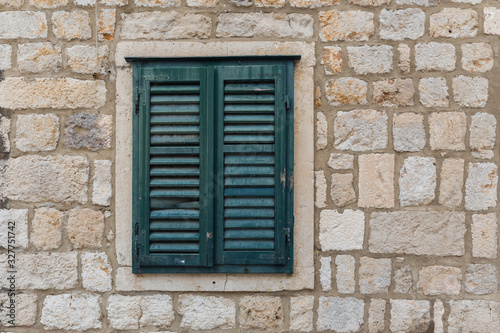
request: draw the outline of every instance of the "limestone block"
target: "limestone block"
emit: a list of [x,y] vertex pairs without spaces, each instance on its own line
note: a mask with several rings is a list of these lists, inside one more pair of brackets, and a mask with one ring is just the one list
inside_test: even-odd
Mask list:
[[480,295],[496,293],[498,290],[498,283],[497,272],[496,267],[490,264],[469,264],[466,270],[465,279],[465,288],[468,293],[478,294]]
[[424,35],[424,28],[426,16],[423,10],[415,8],[408,8],[410,9],[390,10],[383,9],[380,14],[380,39],[399,40],[409,39],[416,40]]
[[25,0],[0,0],[0,6],[5,6],[5,8],[12,7],[20,7],[23,5],[24,1]]
[[397,293],[410,293],[412,289],[413,285],[413,279],[410,266],[408,265],[404,265],[404,266],[396,270],[395,269],[394,277],[394,281],[395,285],[394,292]]
[[443,160],[441,171],[441,175],[439,195],[439,203],[451,209],[459,207],[463,200],[463,196],[462,191],[464,183],[463,177],[464,173],[464,160],[460,158],[451,158]]
[[75,5],[84,7],[89,6],[94,6],[96,4],[96,0],[73,0],[73,2]]
[[449,101],[448,96],[449,96],[447,83],[445,78],[441,77],[431,77],[420,79],[419,84],[419,89],[420,101],[424,107],[449,107]]
[[63,213],[53,208],[47,208],[43,207],[41,208],[35,209],[35,214],[31,222],[31,227],[30,242],[39,250],[51,250],[59,248],[62,242],[62,232],[61,228]]
[[58,11],[53,13],[52,16],[53,32],[58,38],[70,41],[75,39],[84,40],[92,38],[92,31],[89,13],[85,11],[81,10],[75,10],[70,12],[68,11]]
[[337,46],[325,46],[324,49],[322,58],[321,62],[324,66],[326,75],[330,75],[340,73],[343,71],[343,60],[341,54],[341,48]]
[[398,45],[399,59],[398,66],[401,72],[404,73],[409,73],[411,69],[410,52],[410,47],[406,44],[400,44]]
[[435,113],[431,113],[429,117],[429,125],[430,143],[431,149],[436,150],[445,149],[459,151],[465,150],[465,139],[467,123],[467,118],[464,112],[437,112]]
[[282,299],[279,297],[257,296],[245,296],[240,301],[240,312],[239,317],[240,327],[244,329],[283,329],[284,324],[283,319],[283,308]]
[[[75,149],[89,149],[95,151],[102,149],[107,149],[111,148],[111,144],[113,132],[112,127],[113,119],[111,115],[81,113],[77,113],[69,116],[66,122],[65,129],[65,145],[70,148]],[[85,130],[81,134],[81,129]]]
[[400,202],[401,206],[425,205],[431,203],[435,197],[436,181],[437,176],[436,167],[436,162],[435,158],[429,157],[411,156],[406,158],[400,171],[399,183],[400,193]]
[[484,32],[487,34],[499,35],[500,33],[500,9],[495,7],[487,7],[483,9],[484,13]]
[[[30,326],[35,324],[37,315],[37,294],[17,294],[12,299],[7,292],[0,294],[0,324],[3,327],[15,326],[9,323],[12,319],[11,314],[15,315],[14,325],[17,326]],[[10,300],[15,300],[13,305]]]
[[472,332],[495,333],[500,325],[500,302],[481,300],[452,300],[449,302],[450,306],[450,313],[448,317],[448,332],[451,333]]
[[354,70],[356,74],[365,74],[374,73],[379,74],[392,72],[393,66],[393,47],[389,45],[371,46],[365,45],[357,47],[351,46],[347,47],[348,61],[349,66]]
[[344,154],[331,153],[327,165],[331,168],[335,170],[352,169],[353,169],[354,159],[354,155]]
[[376,259],[368,257],[360,257],[359,277],[360,291],[362,294],[366,294],[387,293],[391,282],[392,264],[390,259]]
[[10,141],[9,137],[10,133],[11,120],[9,118],[5,117],[0,117],[0,153],[6,153],[10,152]]
[[493,68],[494,56],[493,50],[490,44],[484,43],[472,43],[468,44],[461,44],[462,54],[462,68],[469,72],[487,72]]
[[19,44],[17,58],[19,70],[22,73],[36,73],[58,71],[62,66],[62,62],[61,47],[48,42],[38,43]]
[[417,286],[417,290],[425,295],[458,295],[461,289],[462,273],[460,268],[444,266],[439,266],[428,266],[421,269],[419,273],[419,280]]
[[95,46],[85,45],[77,45],[67,48],[66,52],[68,59],[68,64],[73,72],[83,74],[91,74],[96,73],[104,75],[107,74],[108,68],[108,59],[109,49],[107,45],[96,48]]
[[139,324],[141,327],[152,326],[166,327],[172,325],[175,319],[175,314],[173,308],[173,302],[172,297],[168,295],[158,294],[159,295],[142,296],[140,302],[141,312],[141,316],[139,320]]
[[498,169],[494,163],[469,163],[468,170],[468,175],[465,188],[465,206],[467,210],[485,210],[491,207],[496,207],[497,201]]
[[229,0],[231,3],[239,7],[244,6],[242,7],[247,7],[252,5],[253,4],[253,0]]
[[349,0],[349,3],[359,6],[378,6],[389,5],[391,1],[392,0]]
[[316,8],[324,6],[329,6],[339,4],[340,0],[290,0],[290,4],[292,7],[301,8]]
[[12,46],[7,44],[0,44],[0,70],[6,70],[11,68],[12,66]]
[[401,5],[412,5],[428,7],[435,6],[438,4],[439,4],[439,0],[396,0],[396,4]]
[[327,187],[326,178],[324,172],[324,170],[314,171],[315,175],[315,179],[316,195],[315,206],[319,208],[323,208],[326,207],[326,197]]
[[380,333],[384,332],[385,327],[385,323],[384,319],[386,306],[386,300],[380,299],[371,299],[370,304],[369,310],[368,329],[368,333]]
[[114,39],[116,19],[116,9],[104,9],[100,11],[100,12],[97,24],[97,36],[99,41],[111,41]]
[[[0,249],[27,248],[28,246],[28,209],[0,209]],[[14,239],[16,243],[12,244],[12,239]],[[14,238],[10,237],[12,234]]]
[[[43,38],[47,38],[47,22],[46,13],[42,12],[26,11],[4,11],[0,13],[0,21],[2,24],[0,27],[0,39],[12,39],[25,38],[30,39]],[[14,2],[9,1],[9,4],[13,4]]]
[[455,70],[456,62],[456,51],[454,45],[446,43],[429,42],[431,43],[417,43],[415,46],[415,62],[417,71],[443,71],[447,72]]
[[15,144],[18,149],[24,152],[52,151],[52,150],[56,149],[59,137],[59,118],[53,114],[30,114],[26,115],[17,115]]
[[470,136],[469,144],[472,151],[472,155],[477,158],[488,159],[492,159],[494,156],[494,149],[496,137],[496,126],[497,122],[494,115],[480,112],[471,117]]
[[128,0],[100,0],[100,3],[104,5],[111,6],[124,6],[128,4]]
[[81,254],[81,268],[82,283],[84,288],[90,291],[99,292],[104,292],[112,290],[112,269],[108,257],[105,252],[95,253],[86,252]]
[[101,212],[86,208],[76,208],[68,211],[68,216],[66,228],[70,241],[76,249],[85,248],[97,248],[101,247],[104,228],[104,217]]
[[281,8],[285,6],[285,0],[255,0],[255,6],[258,7],[264,7]]
[[439,12],[430,16],[430,37],[441,37],[456,38],[473,37],[477,35],[478,29],[478,13],[475,11],[470,9],[446,8]]
[[366,94],[367,96],[367,82],[359,79],[348,77],[343,78],[330,80],[326,82],[325,89],[325,94],[331,105],[336,106],[360,104],[362,105],[367,104]]
[[433,315],[434,325],[434,332],[437,333],[444,333],[444,327],[443,318],[445,311],[443,302],[440,300],[436,300],[434,303],[434,307],[433,311],[434,311]]
[[319,299],[319,305],[317,313],[317,329],[320,331],[329,330],[333,330],[337,332],[358,332],[364,323],[363,316],[364,318],[364,302],[362,299],[358,299],[351,297],[344,298],[338,297],[327,297],[321,296]]
[[469,77],[460,75],[452,79],[452,86],[454,99],[460,106],[469,107],[484,107],[488,100],[488,79],[480,77]]
[[414,92],[413,79],[384,79],[386,80],[377,81],[373,83],[373,102],[379,105],[386,107],[413,106],[414,104],[413,98]]
[[181,5],[181,1],[179,0],[134,0],[135,5],[139,7],[160,7],[164,8],[171,7],[180,7]]
[[353,184],[353,174],[344,174],[336,173],[332,175],[331,191],[330,192],[332,200],[335,205],[340,207],[348,205],[356,201],[356,195],[354,191]]
[[336,271],[336,279],[337,289],[339,293],[347,294],[355,292],[355,258],[350,255],[337,255],[335,259]]
[[346,209],[341,214],[336,210],[322,210],[320,214],[320,230],[319,239],[322,251],[336,251],[359,250],[363,249],[364,229],[365,217],[363,212]]
[[317,115],[317,119],[316,126],[317,136],[316,149],[319,150],[326,148],[327,144],[327,130],[328,124],[325,116],[322,112],[318,112]]
[[377,253],[396,253],[422,255],[445,256],[459,256],[464,255],[465,214],[460,212],[448,212],[400,211],[393,212],[375,212],[371,214],[370,225],[369,248],[370,252]]
[[498,236],[498,221],[496,213],[491,213],[489,214],[476,214],[472,215],[472,224],[471,228],[472,234],[472,253],[473,257],[493,258],[497,258]]
[[322,291],[330,291],[332,288],[332,275],[331,264],[332,258],[329,256],[325,257],[321,257],[320,260],[320,282]]
[[85,293],[75,293],[71,294],[49,295],[44,299],[41,320],[41,322],[47,330],[61,329],[64,330],[79,330],[98,329],[102,328],[101,315],[101,296]]
[[367,41],[374,32],[374,25],[373,21],[374,17],[373,13],[365,11],[349,11],[331,10],[321,12],[319,17],[320,23],[320,29],[319,36],[322,42],[335,41]]
[[428,331],[431,322],[430,313],[430,305],[429,301],[419,300],[421,301],[411,300],[398,300],[390,299],[391,307],[391,313],[390,328],[391,332],[401,332],[424,333]]
[[334,145],[336,149],[343,150],[364,151],[371,150],[384,149],[387,147],[388,135],[388,117],[386,112],[366,109],[362,110],[355,110],[346,112],[342,111],[337,112],[334,122],[334,136],[335,138]]
[[359,181],[358,185],[359,195],[358,205],[361,207],[388,208],[394,207],[394,154],[366,154],[358,156],[359,172]]
[[292,331],[303,332],[313,332],[313,316],[314,296],[299,296],[295,297],[290,297],[290,328]]
[[69,1],[67,0],[31,0],[29,1],[30,5],[40,8],[52,9],[67,5]]
[[96,205],[107,206],[111,205],[112,187],[111,180],[112,176],[111,171],[112,166],[112,162],[108,160],[95,160],[94,163],[93,189],[92,196],[92,203]]
[[197,7],[208,8],[215,7],[221,2],[218,0],[187,0],[187,5],[190,7]]
[[426,146],[426,135],[423,120],[423,115],[412,113],[402,113],[393,115],[393,139],[394,149],[399,152],[404,152],[408,151],[411,152],[420,151]]

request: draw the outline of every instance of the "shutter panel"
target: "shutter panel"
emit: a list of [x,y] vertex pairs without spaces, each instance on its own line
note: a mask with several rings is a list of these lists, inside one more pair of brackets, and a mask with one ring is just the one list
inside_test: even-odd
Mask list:
[[217,169],[221,170],[218,183],[223,187],[217,207],[217,245],[216,257],[217,263],[226,264],[255,265],[284,265],[285,229],[285,187],[281,180],[285,175],[286,116],[285,99],[285,66],[227,66],[216,69],[217,83],[217,109],[218,139]]

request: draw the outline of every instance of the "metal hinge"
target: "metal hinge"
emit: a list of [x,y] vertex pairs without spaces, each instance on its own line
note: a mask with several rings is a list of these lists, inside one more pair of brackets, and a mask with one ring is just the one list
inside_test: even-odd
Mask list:
[[287,242],[291,242],[291,237],[290,228],[283,228],[285,234],[286,240]]
[[140,103],[139,105],[140,95],[140,91],[138,87],[136,87],[135,103],[134,108],[135,106],[135,111],[136,115],[139,115]]

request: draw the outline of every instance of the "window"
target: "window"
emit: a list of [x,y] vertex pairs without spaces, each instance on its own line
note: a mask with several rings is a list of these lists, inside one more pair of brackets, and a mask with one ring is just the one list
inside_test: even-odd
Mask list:
[[155,59],[133,58],[134,92],[133,141],[133,273],[293,273],[293,267],[293,110],[293,87],[294,57],[238,57],[178,59]]

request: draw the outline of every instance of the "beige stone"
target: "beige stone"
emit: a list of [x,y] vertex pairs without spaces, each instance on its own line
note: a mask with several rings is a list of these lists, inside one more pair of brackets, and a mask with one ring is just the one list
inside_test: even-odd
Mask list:
[[360,6],[376,6],[389,5],[391,1],[392,0],[349,0],[349,3]]
[[24,152],[51,151],[56,149],[59,137],[59,118],[53,114],[30,114],[26,115],[17,115],[15,144],[18,149]]
[[326,176],[325,178],[324,170],[318,170],[320,171],[315,171],[315,179],[316,195],[315,206],[319,208],[323,208],[326,207],[327,187]]
[[58,38],[70,41],[76,39],[84,40],[92,38],[92,31],[91,27],[90,16],[88,12],[81,10],[75,10],[70,12],[66,11],[57,11],[52,14],[52,19],[53,29],[54,33]]
[[493,68],[494,56],[493,50],[491,45],[486,43],[472,43],[468,44],[461,44],[462,54],[462,68],[469,72],[487,72]]
[[31,222],[31,227],[30,242],[39,250],[51,250],[59,248],[62,242],[62,233],[61,226],[63,215],[63,213],[53,208],[46,208],[42,207],[42,208],[35,209],[35,214]]
[[87,290],[97,292],[104,292],[112,290],[112,273],[113,269],[105,252],[95,253],[86,252],[81,254],[81,274],[83,287]]
[[111,204],[112,188],[111,182],[112,174],[112,170],[111,172],[112,165],[111,161],[107,160],[95,160],[94,163],[93,189],[92,194],[92,203],[98,205],[104,206],[108,206]]
[[373,82],[373,102],[382,106],[387,107],[412,106],[414,105],[413,97],[414,93],[413,80],[411,79],[388,79],[384,80]]
[[391,332],[399,332],[427,333],[431,323],[430,312],[430,305],[429,301],[421,300],[402,300],[390,299],[391,311],[390,328]]
[[476,332],[487,333],[496,333],[500,324],[500,302],[481,300],[452,300],[449,302],[450,306],[450,312],[448,318],[448,333]]
[[336,273],[336,283],[338,292],[344,294],[355,293],[355,267],[356,263],[354,257],[350,255],[337,255],[335,259]]
[[12,39],[25,38],[29,39],[46,38],[48,29],[47,26],[47,16],[45,12],[23,11],[4,11],[0,13],[0,22],[3,22],[0,26],[0,39]]
[[420,151],[426,146],[426,135],[423,120],[423,115],[412,113],[402,113],[393,115],[393,138],[394,150],[400,152],[411,151],[409,152]]
[[464,168],[465,164],[463,159],[459,158],[450,158],[444,160],[441,168],[439,196],[439,203],[444,206],[451,209],[458,208],[461,204],[463,200],[463,195],[462,191],[464,183]]
[[[142,327],[154,326],[163,327],[171,326],[175,319],[175,313],[173,307],[173,300],[170,295],[158,294],[156,295],[142,296],[140,302],[141,312],[141,316],[139,319],[139,325]],[[215,311],[214,312],[214,319],[217,318]],[[230,307],[225,311],[230,312]],[[215,306],[212,310],[218,310]]]
[[79,209],[78,207],[69,211],[66,228],[68,236],[71,242],[76,249],[85,248],[99,248],[101,245],[104,228],[104,217],[101,212],[86,208]]
[[408,8],[410,9],[390,10],[383,9],[380,14],[380,39],[399,40],[409,39],[416,40],[424,35],[424,28],[426,15],[423,10],[415,8]]
[[75,293],[73,294],[48,295],[43,302],[43,307],[40,321],[47,330],[61,329],[65,331],[72,330],[77,330],[82,331],[92,329],[98,329],[102,328],[101,315],[101,296],[85,293]]
[[466,292],[480,295],[491,294],[498,292],[498,284],[497,271],[495,266],[490,264],[469,264],[466,270],[465,277],[465,286]]
[[477,35],[478,29],[478,13],[475,11],[470,9],[448,8],[444,8],[441,12],[430,15],[430,27],[429,31],[431,37],[443,37],[454,38],[473,37]]
[[9,250],[24,248],[28,247],[28,209],[0,209],[0,249],[11,249]]
[[331,266],[332,258],[331,256],[327,256],[325,257],[321,257],[320,260],[320,267],[319,271],[321,288],[322,291],[328,291],[332,290],[332,271]]
[[187,5],[190,7],[198,7],[207,8],[216,7],[220,2],[220,0],[187,0]]
[[[228,298],[208,296],[186,295],[180,295],[179,298],[178,312],[182,316],[181,327],[193,330],[224,329],[233,328],[235,325],[236,309],[234,300]],[[253,309],[248,310],[252,311]]]
[[496,126],[497,122],[495,116],[491,114],[479,112],[471,117],[470,136],[469,144],[472,151],[472,155],[477,158],[490,159],[494,157],[494,149],[496,137]]
[[285,6],[285,0],[255,0],[255,6],[258,7],[264,7],[281,8]]
[[324,6],[329,6],[339,4],[340,0],[290,0],[290,4],[292,7],[303,8],[316,8]]
[[160,7],[164,8],[169,7],[180,7],[182,1],[178,0],[134,0],[135,5],[141,7]]
[[465,150],[465,139],[467,124],[467,118],[464,112],[436,112],[429,115],[429,127],[430,143],[431,149],[436,150],[444,149],[460,151]]
[[428,266],[421,269],[419,273],[419,281],[417,285],[417,290],[425,295],[458,295],[461,289],[462,273],[460,268],[444,266]]
[[443,43],[431,42],[429,43],[417,43],[415,46],[415,65],[417,71],[442,71],[447,72],[455,70],[456,64],[456,54],[455,45],[448,43]]
[[55,109],[96,108],[102,107],[105,103],[106,99],[106,89],[104,81],[100,80],[81,80],[70,78],[40,78],[28,79],[20,77],[9,77],[0,82],[0,107],[4,108],[13,109],[56,108]]
[[320,27],[319,36],[322,42],[335,41],[367,41],[374,32],[373,13],[364,11],[348,11],[333,10],[329,11],[324,11],[319,13]]
[[321,296],[319,299],[319,304],[317,312],[317,327],[318,331],[332,330],[338,332],[358,332],[364,323],[364,300],[351,297],[344,298],[342,297],[327,297]]
[[379,74],[391,72],[393,68],[393,47],[389,45],[371,46],[365,45],[360,47],[349,46],[347,47],[348,61],[348,65],[354,70],[356,74],[364,74],[375,73]]
[[460,256],[464,254],[465,214],[461,212],[411,211],[397,211],[393,212],[372,212],[370,221],[369,250],[374,253],[395,253],[421,255],[442,256]]
[[51,9],[67,5],[69,1],[67,0],[31,0],[29,1],[30,5],[40,8],[44,8]]
[[349,169],[353,169],[354,161],[354,155],[344,154],[331,153],[327,165],[331,168],[335,170]]
[[346,209],[341,213],[336,210],[322,210],[320,214],[320,227],[319,240],[322,251],[336,251],[359,250],[363,249],[364,229],[365,219],[364,212],[357,210],[357,211]]
[[0,44],[0,70],[6,70],[11,68],[12,66],[12,46],[7,44]]
[[138,296],[126,296],[117,294],[113,294],[108,297],[106,309],[107,313],[107,318],[112,328],[122,330],[139,329],[139,321],[141,314],[140,302],[142,297]]
[[360,104],[362,105],[367,104],[366,94],[367,96],[367,82],[355,78],[347,77],[336,79],[327,81],[325,87],[325,94],[331,105],[337,106],[346,105],[351,105]]
[[391,259],[378,259],[367,257],[360,257],[359,278],[360,292],[363,294],[368,294],[387,293],[391,282],[391,278],[392,266]]
[[99,41],[112,41],[114,38],[116,19],[116,9],[104,9],[100,11],[100,12],[97,24],[97,36]]
[[325,46],[324,49],[322,58],[321,62],[324,66],[326,74],[330,75],[340,73],[343,71],[343,61],[341,53],[341,48],[337,46]]
[[327,145],[327,132],[328,124],[325,116],[323,112],[318,112],[317,115],[316,129],[317,133],[316,149],[318,150],[325,149]]
[[20,73],[37,73],[54,71],[58,71],[62,66],[62,62],[61,47],[48,42],[38,43],[19,44],[18,47],[17,60]]
[[244,329],[282,329],[284,325],[283,318],[283,308],[282,299],[279,297],[255,296],[245,296],[240,300],[239,307],[240,305],[239,319],[240,327]]
[[465,208],[468,210],[486,210],[492,207],[496,207],[497,201],[498,169],[495,163],[469,163],[468,168],[468,175],[465,188]]
[[37,295],[29,293],[18,294],[13,297],[10,297],[9,293],[2,293],[0,296],[0,325],[7,327],[13,326],[11,322],[12,318],[10,314],[12,310],[12,301],[14,301],[15,322],[14,322],[15,326],[30,326],[35,324],[37,315]]
[[460,106],[469,107],[484,107],[488,100],[488,79],[480,77],[471,77],[460,75],[452,79],[452,86],[454,99]]
[[367,109],[355,110],[347,112],[341,111],[337,112],[334,122],[334,135],[335,139],[334,144],[335,148],[341,150],[366,151],[384,149],[387,147],[388,135],[388,115],[384,112]]
[[411,51],[409,46],[406,44],[399,44],[398,46],[399,58],[398,66],[401,72],[404,73],[409,73],[411,69],[411,64],[410,55]]
[[386,300],[380,299],[371,299],[370,304],[369,310],[368,327],[368,333],[380,333],[384,332],[385,326],[385,320],[384,320],[386,305]]
[[81,45],[78,45],[67,48],[66,52],[68,59],[68,64],[73,72],[83,74],[91,74],[96,73],[104,75],[108,73],[108,59],[109,49],[107,45],[101,46],[97,48],[95,46]]
[[395,156],[392,154],[366,154],[358,156],[359,172],[359,181],[358,185],[359,191],[359,196],[358,205],[361,207],[388,208],[394,207],[394,162]]
[[436,6],[441,1],[437,0],[396,0],[396,4],[401,5],[412,5],[428,7],[432,6]]
[[413,278],[410,266],[409,265],[405,265],[400,268],[394,271],[394,281],[395,285],[394,290],[395,293],[410,293],[412,289],[413,285]]
[[499,9],[495,7],[487,7],[483,9],[484,13],[484,31],[486,34],[499,35],[500,35],[500,9]]
[[124,6],[128,4],[128,0],[100,0],[100,3],[104,5],[111,6]]
[[6,153],[10,152],[10,133],[11,121],[9,118],[5,117],[0,117],[0,153]]
[[445,78],[441,77],[430,77],[420,79],[419,84],[419,89],[420,101],[424,107],[449,107],[449,96],[447,83]]
[[472,224],[471,228],[472,236],[472,257],[497,258],[498,240],[498,221],[496,213],[490,213],[488,214],[476,214],[472,215]]
[[444,327],[443,318],[445,311],[443,302],[440,300],[436,300],[434,303],[433,313],[434,327],[434,332],[437,333],[444,333]]
[[23,5],[24,1],[25,0],[0,0],[0,6],[5,6],[6,8],[11,7],[20,7]]
[[332,176],[331,190],[330,192],[332,200],[334,205],[342,207],[350,204],[356,202],[356,195],[354,191],[353,184],[353,174],[347,174],[333,173]]
[[313,332],[313,316],[314,296],[306,296],[299,296],[290,298],[290,328],[292,331],[303,332]]

